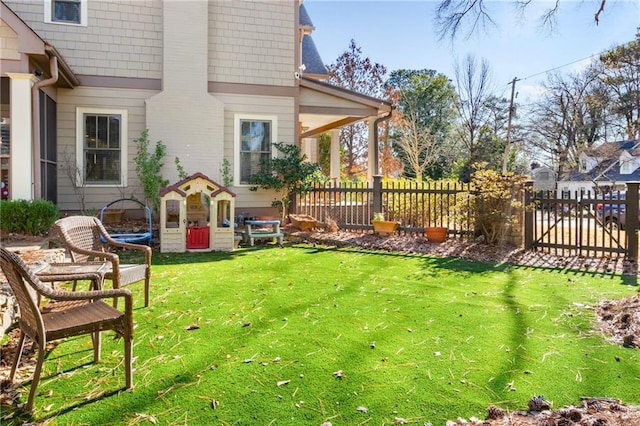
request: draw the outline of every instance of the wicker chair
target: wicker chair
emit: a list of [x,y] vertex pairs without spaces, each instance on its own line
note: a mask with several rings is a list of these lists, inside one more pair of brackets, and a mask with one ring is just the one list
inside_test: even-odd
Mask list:
[[[57,220],[54,225],[54,231],[58,234],[70,256],[72,262],[79,263],[94,262],[111,263],[105,274],[105,279],[113,281],[113,288],[120,288],[130,284],[144,280],[145,285],[144,306],[148,307],[149,303],[150,274],[152,251],[150,247],[145,245],[122,242],[117,241],[110,237],[100,220],[94,217],[84,216],[71,216]],[[118,255],[107,250],[111,248],[115,248],[140,251],[144,253],[145,260],[143,264],[120,264]]]
[[[16,254],[0,247],[0,266],[16,297],[20,312],[19,322],[20,338],[10,373],[9,380],[13,382],[27,335],[37,346],[37,362],[26,407],[27,413],[32,410],[45,356],[47,342],[73,336],[91,334],[94,348],[94,362],[100,362],[100,331],[113,330],[124,338],[125,372],[126,389],[132,389],[133,324],[132,313],[133,305],[131,292],[126,289],[98,290],[72,292],[56,290],[44,284]],[[106,303],[102,299],[125,298],[125,310],[122,312]],[[92,274],[79,274],[74,276],[70,274],[69,279],[89,279],[99,283]],[[46,298],[47,302],[39,308],[39,298]]]

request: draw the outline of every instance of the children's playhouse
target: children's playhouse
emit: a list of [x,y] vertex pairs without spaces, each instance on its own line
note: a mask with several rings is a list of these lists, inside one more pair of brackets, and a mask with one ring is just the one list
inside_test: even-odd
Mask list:
[[210,179],[202,173],[196,173],[171,186],[161,189],[160,222],[160,252],[211,251],[230,251],[234,249],[234,202],[235,194]]

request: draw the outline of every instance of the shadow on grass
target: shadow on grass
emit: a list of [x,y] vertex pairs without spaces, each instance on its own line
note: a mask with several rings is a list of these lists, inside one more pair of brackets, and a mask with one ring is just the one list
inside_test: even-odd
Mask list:
[[[10,418],[11,422],[6,424],[22,425],[27,424],[41,424],[46,421],[55,419],[58,416],[74,411],[84,406],[92,404],[96,402],[116,395],[123,391],[127,391],[125,387],[116,390],[105,392],[92,398],[88,398],[58,410],[52,411],[43,416],[37,418],[37,423],[34,423],[36,420],[33,413],[26,413],[19,408],[15,408],[14,415]],[[15,407],[7,407],[3,406],[2,411],[5,419],[11,414],[9,410]]]
[[307,250],[310,254],[317,253],[324,251],[334,251],[360,253],[368,253],[374,255],[413,258],[425,258],[425,267],[442,268],[458,272],[481,273],[487,271],[507,271],[513,268],[524,271],[531,270],[545,271],[567,275],[597,277],[615,279],[620,279],[620,284],[627,286],[638,286],[638,279],[637,275],[620,274],[612,272],[567,268],[553,268],[548,266],[534,265],[520,265],[508,262],[492,263],[456,257],[440,257],[435,255],[425,254],[364,249],[360,248],[327,246],[317,245],[296,244],[294,247]]

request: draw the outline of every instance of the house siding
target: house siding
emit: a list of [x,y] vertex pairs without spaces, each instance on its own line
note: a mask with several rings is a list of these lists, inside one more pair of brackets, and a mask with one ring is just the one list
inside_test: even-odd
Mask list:
[[[76,107],[95,107],[128,110],[127,187],[87,187],[84,191],[86,208],[98,209],[117,198],[134,195],[143,200],[133,160],[136,154],[134,140],[148,127],[151,146],[161,139],[167,147],[163,176],[172,183],[178,180],[174,159],[178,158],[187,173],[201,172],[222,183],[221,168],[223,158],[228,159],[234,168],[234,114],[278,116],[278,141],[295,143],[297,134],[296,109],[297,81],[294,76],[298,48],[297,0],[209,0],[204,22],[196,19],[198,27],[208,30],[203,43],[188,43],[184,46],[166,46],[167,30],[166,21],[167,0],[88,0],[88,26],[80,26],[44,23],[44,0],[5,0],[6,4],[42,38],[53,45],[82,83],[71,90],[59,88],[52,96],[57,99],[58,153],[58,205],[62,211],[74,211],[81,208],[77,190],[63,170],[65,159],[76,159]],[[237,193],[236,206],[240,208],[259,208],[271,205],[275,195],[267,191],[252,192],[244,186],[231,189]],[[184,67],[167,67],[162,60],[180,57]],[[218,82],[222,93],[207,93],[207,87]],[[179,21],[175,21],[172,31],[182,34]],[[162,82],[161,90],[151,90],[161,86],[149,86],[149,81]],[[172,76],[174,84],[169,89],[167,75]],[[8,33],[7,44],[11,46],[11,37]]]
[[7,25],[2,21],[0,19],[0,59],[4,59],[19,60],[20,56],[17,49],[18,45],[18,41],[16,33]]
[[[278,121],[278,142],[292,143],[297,126],[294,122],[294,99],[286,97],[253,96],[221,94],[215,94],[225,104],[224,123],[224,157],[230,159],[232,171],[234,168],[234,151],[235,147],[234,122],[236,114],[259,115],[267,115],[276,116]],[[236,208],[249,208],[270,206],[275,194],[271,191],[260,191],[256,192],[250,191],[248,185],[231,188],[236,195]]]
[[77,210],[80,206],[74,187],[69,178],[63,170],[70,160],[75,162],[76,154],[76,107],[92,107],[122,109],[128,109],[127,161],[128,181],[126,187],[122,188],[108,187],[88,187],[85,191],[85,207],[98,209],[109,202],[122,197],[134,195],[140,199],[144,199],[135,171],[135,164],[133,160],[136,155],[136,146],[133,140],[139,137],[145,127],[145,100],[153,93],[145,90],[139,90],[103,88],[78,87],[72,90],[68,89],[59,89],[57,102],[58,112],[58,205],[61,210]]
[[42,38],[52,44],[62,55],[76,74],[83,75],[111,76],[137,78],[161,78],[162,56],[162,0],[104,0],[88,2],[88,26],[84,26],[44,23],[44,2],[40,0],[7,0],[4,2]]
[[290,0],[272,0],[260,1],[252,0],[250,1],[215,1],[210,3],[209,12],[209,80],[218,82],[286,86],[295,86],[295,53],[298,48],[296,40],[297,36],[296,13],[298,2]]

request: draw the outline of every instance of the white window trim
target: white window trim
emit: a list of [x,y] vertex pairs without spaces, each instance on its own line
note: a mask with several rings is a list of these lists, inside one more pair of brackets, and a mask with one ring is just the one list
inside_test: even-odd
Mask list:
[[[124,109],[101,108],[81,107],[76,107],[76,163],[79,168],[79,173],[76,173],[76,186],[81,187],[126,187],[128,176],[128,110]],[[121,162],[120,167],[121,173],[120,180],[120,184],[83,183],[84,175],[84,114],[106,114],[119,115],[122,117],[121,122]]]
[[278,141],[278,133],[277,135],[278,123],[277,116],[269,115],[234,114],[234,186],[239,187],[250,187],[250,184],[240,184],[240,122],[243,120],[271,121],[272,125],[271,134],[271,152],[272,158],[276,157],[276,150],[272,145]]
[[44,19],[45,23],[57,24],[60,25],[83,26],[85,27],[88,26],[88,0],[80,0],[81,17],[80,21],[82,22],[78,23],[55,21],[53,20],[52,11],[52,4],[53,0],[44,0]]

